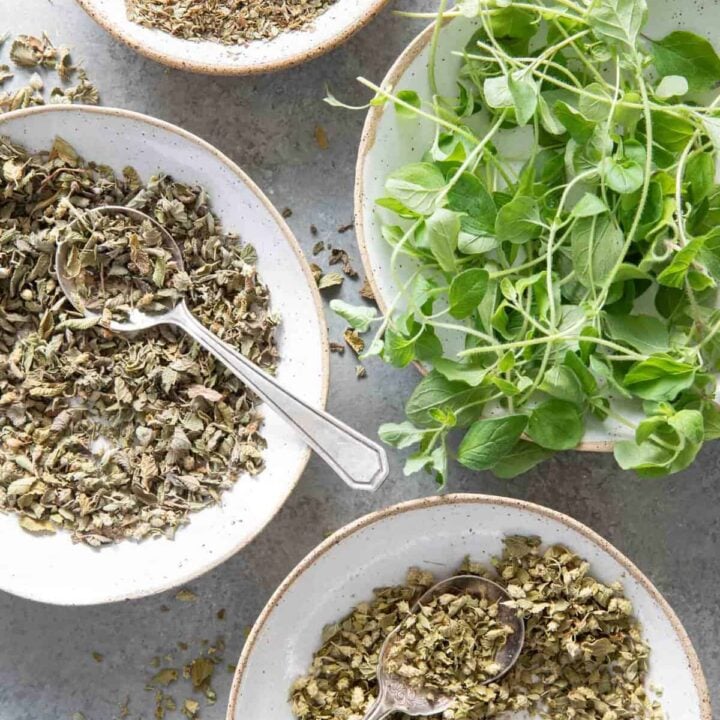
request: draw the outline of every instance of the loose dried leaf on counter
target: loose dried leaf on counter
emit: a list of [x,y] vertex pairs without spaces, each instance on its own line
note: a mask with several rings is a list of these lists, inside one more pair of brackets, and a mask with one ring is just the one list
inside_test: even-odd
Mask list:
[[358,278],[358,272],[353,268],[348,254],[345,250],[338,248],[333,248],[330,253],[329,265],[342,264],[342,271],[349,277],[353,279]]
[[[19,35],[14,38],[10,50],[10,59],[18,73],[13,72],[7,64],[0,65],[0,85],[16,75],[27,75],[33,70],[25,85],[11,90],[0,91],[0,113],[38,105],[79,103],[95,105],[99,103],[99,93],[96,87],[90,82],[85,71],[72,63],[69,49],[65,47],[55,47],[47,35],[43,34],[40,38],[27,35]],[[58,84],[51,87],[50,92],[46,93],[46,83],[35,70],[51,71],[56,74]],[[76,75],[78,80],[74,86],[69,84]]]
[[323,127],[318,125],[315,129],[314,136],[315,134],[315,140],[318,146],[322,150],[327,150],[329,147],[329,141],[327,133]]
[[365,350],[365,343],[363,339],[359,334],[358,331],[348,327],[344,332],[344,338],[346,342],[357,355],[359,355]]
[[328,273],[323,275],[322,275],[318,281],[318,288],[322,290],[334,287],[338,287],[342,285],[344,281],[344,276],[339,273]]

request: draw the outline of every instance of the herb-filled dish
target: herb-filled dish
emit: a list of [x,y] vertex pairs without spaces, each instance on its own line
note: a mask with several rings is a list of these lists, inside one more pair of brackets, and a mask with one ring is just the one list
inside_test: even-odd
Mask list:
[[[260,615],[244,647],[233,684],[227,720],[258,716],[289,720],[362,720],[379,693],[378,669],[387,695],[402,703],[408,684],[437,699],[445,718],[556,720],[661,720],[711,720],[707,687],[696,655],[677,617],[643,573],[607,542],[571,518],[527,502],[479,495],[447,495],[408,502],[375,512],[340,529],[303,559],[281,584]],[[479,575],[497,583],[499,592],[477,593],[480,583],[464,582],[467,575]],[[508,674],[483,685],[514,660],[518,643],[522,650]],[[453,576],[457,581],[424,594],[430,587]],[[514,613],[522,614],[525,628],[519,627]],[[424,604],[414,605],[425,594]]]
[[394,674],[433,695],[447,695],[454,701],[441,717],[456,720],[484,720],[519,711],[549,720],[604,720],[611,717],[638,720],[664,720],[658,687],[654,692],[646,688],[646,673],[652,655],[619,581],[606,585],[594,578],[588,562],[563,546],[542,547],[540,537],[506,537],[502,555],[493,561],[494,571],[467,558],[456,574],[476,574],[502,583],[513,599],[503,603],[523,617],[527,626],[525,643],[517,663],[502,680],[486,683],[497,671],[495,657],[506,641],[509,627],[497,622],[498,604],[483,605],[467,595],[446,596],[412,611],[415,601],[437,581],[431,572],[411,568],[404,584],[381,588],[335,623],[327,626],[307,674],[297,679],[291,690],[292,712],[298,720],[360,720],[378,696],[377,669],[383,644],[392,629],[399,627],[399,637],[391,646],[383,669],[390,677]]
[[297,0],[289,3],[284,0],[218,0],[211,2],[202,0],[125,0],[126,11],[129,20],[152,29],[156,29],[186,40],[210,40],[229,45],[241,44],[256,40],[272,39],[282,33],[305,28],[338,0]]
[[[310,453],[303,439],[289,432],[282,417],[247,393],[239,382],[189,339],[164,326],[133,336],[118,336],[102,326],[126,310],[102,297],[118,288],[115,276],[129,270],[135,282],[118,286],[132,290],[128,302],[151,310],[179,294],[210,329],[267,370],[277,364],[276,379],[314,407],[324,406],[328,381],[327,339],[317,287],[299,246],[277,210],[239,167],[201,139],[167,123],[123,110],[72,106],[46,106],[2,115],[3,172],[2,266],[10,271],[0,283],[5,314],[0,313],[3,396],[0,435],[3,469],[0,544],[14,549],[0,557],[0,589],[25,597],[58,604],[92,604],[143,596],[185,583],[227,559],[254,538],[282,506],[306,465]],[[95,220],[101,233],[71,244],[73,283],[101,317],[87,319],[62,302],[54,283],[52,233],[77,215]],[[151,228],[131,226],[126,249],[121,220],[86,214],[90,206],[135,203],[171,232],[182,252],[185,273],[164,252]],[[110,265],[94,295],[94,246]],[[154,536],[149,542],[111,541]]]
[[[263,368],[274,370],[277,360],[275,329],[280,319],[271,311],[269,291],[257,276],[255,248],[224,231],[203,188],[180,183],[160,174],[144,182],[130,166],[121,174],[83,159],[61,137],[45,152],[31,152],[0,137],[2,215],[0,219],[0,407],[0,510],[16,512],[23,529],[40,534],[69,529],[75,539],[97,546],[124,539],[174,534],[192,512],[218,500],[241,472],[257,473],[263,468],[263,441],[256,398],[233,376],[186,337],[170,329],[131,339],[107,331],[100,315],[87,319],[68,304],[55,276],[54,257],[58,242],[70,243],[67,267],[90,303],[99,303],[110,318],[130,307],[154,302],[161,291],[187,297],[199,319]],[[187,271],[171,273],[155,228],[127,228],[128,220],[102,220],[87,228],[84,213],[96,205],[124,205],[149,213],[180,242]],[[127,298],[116,293],[135,272],[144,278]],[[104,304],[106,290],[115,307]]]
[[[426,30],[382,87],[363,79],[376,96],[361,150],[358,179],[358,232],[383,312],[335,303],[335,309],[354,327],[367,333],[367,351],[400,368],[416,361],[430,369],[407,402],[405,422],[383,425],[380,436],[396,447],[415,447],[405,471],[431,470],[442,483],[447,475],[449,433],[461,432],[457,460],[466,467],[508,477],[522,473],[559,451],[576,448],[596,427],[613,427],[614,454],[620,466],[648,477],[672,473],[688,468],[705,441],[718,437],[720,415],[715,401],[720,327],[716,288],[720,277],[716,169],[720,138],[720,114],[715,97],[720,75],[720,58],[707,40],[685,30],[650,34],[645,0],[566,0],[528,3],[440,2],[440,15],[451,20]],[[406,163],[394,165],[377,154],[384,151]],[[388,250],[379,251],[367,249],[382,242]]]
[[79,0],[79,4],[108,32],[134,50],[154,60],[179,69],[209,74],[240,75],[273,71],[303,63],[336,47],[372,20],[389,0]]

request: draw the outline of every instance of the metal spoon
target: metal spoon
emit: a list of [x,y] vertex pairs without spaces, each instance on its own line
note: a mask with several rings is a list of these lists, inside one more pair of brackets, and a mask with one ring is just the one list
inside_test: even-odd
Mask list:
[[[455,699],[442,696],[430,700],[422,689],[413,687],[403,678],[387,673],[385,669],[385,659],[401,628],[397,627],[386,639],[380,651],[377,674],[379,687],[377,700],[365,715],[364,720],[381,720],[395,712],[402,712],[412,716],[428,716],[446,712],[452,705]],[[441,582],[429,589],[418,601],[413,608],[413,613],[422,605],[447,592],[465,593],[499,603],[511,599],[505,589],[491,581],[477,576],[460,575]],[[513,632],[494,660],[503,668],[498,674],[482,683],[486,685],[499,680],[514,666],[521,652],[524,642],[525,629],[523,621],[512,608],[498,604],[498,620],[512,628]]]
[[[374,491],[385,481],[389,471],[386,453],[382,447],[324,411],[312,407],[293,393],[280,385],[276,379],[260,369],[232,347],[222,341],[197,320],[183,300],[166,312],[158,315],[149,315],[137,309],[131,311],[127,322],[111,322],[108,329],[120,333],[133,333],[164,324],[179,327],[223,363],[254,392],[284,418],[348,485],[354,488]],[[135,209],[117,206],[102,206],[87,212],[110,215],[123,214],[139,221],[149,221],[161,232],[166,249],[170,252],[180,271],[184,268],[182,254],[169,232],[146,214]],[[68,243],[60,242],[57,248],[55,262],[58,281],[67,298],[78,311],[89,317],[98,316],[86,309],[77,292],[74,282],[67,274]],[[86,216],[82,215],[68,225],[68,230]]]

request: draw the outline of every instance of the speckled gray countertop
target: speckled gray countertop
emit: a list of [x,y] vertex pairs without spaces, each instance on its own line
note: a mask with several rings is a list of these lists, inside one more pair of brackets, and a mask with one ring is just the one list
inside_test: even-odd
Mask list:
[[[151,658],[172,651],[179,641],[190,644],[187,653],[177,652],[174,662],[182,661],[220,634],[226,639],[226,663],[237,661],[247,631],[271,594],[293,566],[327,534],[359,516],[392,503],[435,493],[429,478],[402,478],[400,457],[391,456],[392,477],[377,495],[352,494],[315,458],[289,501],[260,537],[244,551],[190,585],[198,600],[180,603],[172,593],[116,605],[74,609],[37,604],[0,593],[0,720],[69,720],[79,711],[89,720],[111,720],[120,716],[120,705],[129,697],[129,719],[153,718],[153,695],[144,690]],[[244,79],[202,77],[171,70],[138,56],[109,37],[71,0],[0,0],[0,31],[35,33],[46,30],[56,42],[72,46],[101,90],[104,104],[147,113],[177,124],[202,137],[236,160],[280,208],[292,208],[290,224],[306,251],[315,241],[308,228],[316,224],[321,238],[346,248],[359,266],[352,232],[337,234],[337,227],[351,222],[354,161],[364,115],[331,108],[321,102],[326,84],[351,102],[366,98],[353,79],[360,74],[378,80],[421,25],[394,16],[388,11],[339,50],[304,66],[275,75]],[[618,470],[610,456],[567,453],[513,482],[497,481],[489,475],[456,470],[449,485],[453,491],[490,493],[527,499],[572,515],[610,540],[647,574],[674,607],[696,646],[717,708],[720,702],[720,444],[707,447],[691,470],[669,479],[640,481]],[[370,434],[381,420],[401,418],[403,401],[417,380],[414,369],[399,371],[370,362],[367,380],[355,380],[355,362],[348,355],[332,357],[330,410]],[[205,720],[223,719],[232,676],[222,664],[216,678],[217,704],[202,713]],[[321,151],[313,136],[318,125],[326,130],[330,148]],[[342,323],[328,315],[332,340],[341,337]],[[399,6],[432,6],[427,0],[403,0]],[[358,288],[345,282],[344,295],[352,301]],[[227,611],[222,621],[215,614],[223,607]]]

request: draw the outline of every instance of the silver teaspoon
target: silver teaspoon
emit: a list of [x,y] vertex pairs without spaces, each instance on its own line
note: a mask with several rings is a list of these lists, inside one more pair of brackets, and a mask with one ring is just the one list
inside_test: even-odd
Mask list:
[[[311,406],[251,362],[235,349],[222,341],[195,318],[183,299],[171,309],[161,314],[149,315],[137,309],[132,309],[126,322],[111,322],[106,326],[116,333],[135,333],[160,325],[170,325],[181,328],[199,344],[215,356],[301,435],[307,444],[316,451],[341,478],[352,488],[374,491],[386,480],[389,471],[386,453],[382,447],[327,413]],[[184,269],[182,254],[169,232],[148,215],[135,209],[118,206],[100,206],[80,216],[67,226],[68,231],[89,213],[112,215],[123,214],[139,221],[148,221],[161,232],[164,246],[171,254],[179,271]],[[88,311],[78,293],[74,281],[67,274],[68,244],[61,241],[57,247],[55,261],[57,277],[62,290],[73,306],[87,317],[97,317],[96,313]]]
[[[398,636],[399,626],[388,635],[380,651],[377,674],[378,682],[378,698],[365,715],[364,720],[381,720],[395,712],[402,712],[412,716],[428,716],[443,713],[452,706],[454,698],[441,696],[430,700],[422,688],[414,688],[403,678],[388,673],[385,669],[385,661],[387,654]],[[411,611],[415,612],[422,605],[447,592],[464,593],[500,603],[511,599],[507,592],[499,585],[484,578],[468,575],[463,575],[450,578],[435,585],[422,595]],[[486,685],[501,679],[516,663],[522,650],[525,632],[524,623],[514,609],[499,604],[498,615],[500,621],[512,628],[513,632],[494,660],[502,667],[498,674],[482,683]]]

